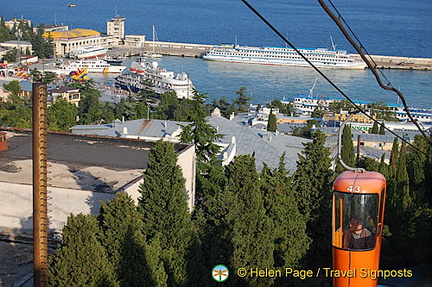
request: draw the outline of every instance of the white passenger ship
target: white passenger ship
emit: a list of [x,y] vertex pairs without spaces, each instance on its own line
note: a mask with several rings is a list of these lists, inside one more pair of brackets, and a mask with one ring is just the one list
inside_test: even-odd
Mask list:
[[153,63],[146,62],[143,58],[142,60],[132,62],[130,69],[130,73],[123,73],[115,78],[115,86],[131,92],[139,92],[145,88],[144,81],[149,79],[153,85],[153,90],[158,94],[162,94],[169,91],[175,91],[178,98],[190,98],[193,96],[194,86],[186,73],[179,73],[177,74],[171,71],[158,67],[158,62],[154,61]]
[[[274,65],[283,65],[294,66],[311,67],[294,49],[279,47],[252,47],[227,44],[223,44],[221,45],[215,46],[203,56],[203,59],[208,60],[232,62],[251,63]],[[366,68],[366,64],[356,60],[344,50],[330,50],[323,48],[309,49],[301,48],[297,49],[312,62],[316,66],[322,68],[358,69],[362,69]]]

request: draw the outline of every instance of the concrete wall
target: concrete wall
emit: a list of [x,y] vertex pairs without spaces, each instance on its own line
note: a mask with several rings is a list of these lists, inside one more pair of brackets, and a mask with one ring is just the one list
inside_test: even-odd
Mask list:
[[[100,209],[100,205],[99,201],[106,201],[113,198],[114,194],[103,193],[86,190],[80,190],[59,188],[49,187],[48,191],[49,201],[49,213],[50,219],[49,228],[53,231],[60,231],[66,223],[67,218],[71,213],[76,214],[80,213],[87,214],[98,214]],[[31,232],[32,228],[33,186],[24,184],[0,182],[0,229],[5,229],[18,230],[24,232]]]

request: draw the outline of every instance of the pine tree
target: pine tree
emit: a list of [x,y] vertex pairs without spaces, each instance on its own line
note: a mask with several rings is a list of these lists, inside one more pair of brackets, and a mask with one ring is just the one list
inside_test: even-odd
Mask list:
[[124,286],[139,286],[156,285],[152,280],[151,268],[146,257],[146,246],[144,236],[142,233],[143,227],[143,223],[141,215],[138,211],[133,199],[125,193],[121,192],[117,192],[115,198],[108,203],[101,202],[101,208],[99,216],[99,223],[102,230],[101,242],[107,251],[109,260],[114,266],[116,277],[119,282]]
[[270,111],[267,127],[267,131],[274,132],[278,131],[277,130],[277,119],[275,113],[274,115],[271,109],[271,113]]
[[297,163],[297,169],[293,176],[293,183],[301,213],[304,215],[307,221],[307,234],[313,241],[307,255],[308,266],[321,266],[330,264],[328,255],[331,254],[330,245],[331,247],[331,201],[332,183],[334,176],[331,167],[330,150],[324,146],[325,142],[325,135],[319,131],[315,134],[312,142],[304,144],[305,148],[299,156]]
[[190,214],[188,210],[185,191],[185,180],[182,176],[181,170],[177,163],[177,156],[172,143],[163,141],[158,141],[153,147],[149,155],[149,161],[148,166],[143,175],[143,181],[139,189],[141,196],[139,200],[140,210],[143,216],[144,226],[143,232],[147,241],[151,242],[158,235],[163,253],[162,255],[168,277],[168,286],[183,286],[187,284],[186,256],[193,231],[192,227]]
[[240,90],[236,92],[237,96],[238,97],[233,100],[233,104],[235,107],[237,112],[247,112],[250,104],[251,98],[246,95],[247,91],[247,88],[245,87],[240,87]]
[[197,161],[197,178],[196,197],[197,201],[196,206],[199,210],[207,200],[214,198],[216,194],[220,192],[222,186],[225,180],[222,166],[217,157],[221,147],[214,143],[223,136],[217,133],[214,127],[207,123],[206,117],[208,112],[204,104],[206,97],[195,91],[192,103],[190,117],[192,123],[184,127],[180,135],[182,142],[195,144]]
[[99,240],[100,232],[96,218],[92,215],[87,215],[80,214],[76,215],[70,215],[67,220],[67,224],[63,229],[63,240],[55,255],[50,256],[49,281],[51,286],[120,286],[115,279],[113,265],[109,262],[105,248],[101,244]]

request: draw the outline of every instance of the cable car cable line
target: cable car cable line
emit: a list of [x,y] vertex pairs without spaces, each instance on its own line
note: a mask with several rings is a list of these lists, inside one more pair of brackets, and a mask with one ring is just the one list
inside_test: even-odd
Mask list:
[[[345,37],[360,55],[363,60],[367,65],[374,75],[379,86],[385,90],[392,91],[398,95],[401,100],[407,114],[409,118],[415,125],[429,143],[432,146],[432,140],[428,138],[424,131],[420,127],[416,120],[414,120],[409,110],[409,108],[403,95],[400,91],[392,86],[390,82],[386,79],[389,85],[384,85],[382,81],[375,68],[377,66],[370,54],[366,50],[339,12],[331,1],[332,0],[328,0],[338,15],[336,16],[329,8],[324,2],[324,0],[317,0],[325,11],[336,24],[339,28]],[[359,43],[360,47],[357,44],[352,38],[342,24],[341,19],[345,23],[349,30],[354,36]],[[362,47],[366,52],[371,60],[372,59],[373,65],[363,52]]]
[[[358,105],[347,95],[329,78],[318,68],[301,52],[283,35],[263,16],[246,0],[240,0],[253,12],[272,30],[285,42],[293,49],[319,74],[345,98],[359,111],[374,122],[375,122],[389,132],[411,147],[429,157],[429,154],[419,149],[419,148],[412,144],[403,137],[397,134],[375,119],[364,110]],[[427,139],[423,132],[422,133]]]

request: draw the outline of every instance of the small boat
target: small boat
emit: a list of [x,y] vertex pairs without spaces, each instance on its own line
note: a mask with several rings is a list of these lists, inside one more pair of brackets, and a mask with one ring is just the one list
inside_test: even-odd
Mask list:
[[66,6],[69,7],[76,7],[76,5],[74,4],[70,4],[70,3]]

